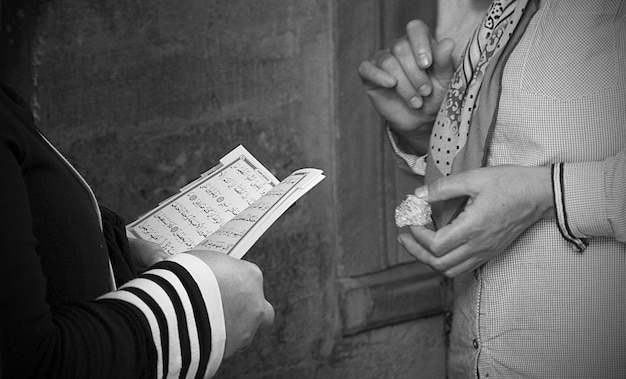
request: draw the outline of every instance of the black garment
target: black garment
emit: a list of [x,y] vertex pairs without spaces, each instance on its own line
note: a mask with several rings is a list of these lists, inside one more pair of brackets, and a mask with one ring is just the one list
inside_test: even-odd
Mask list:
[[106,242],[110,260],[114,274],[116,285],[118,287],[137,276],[137,270],[131,260],[129,243],[126,235],[125,222],[121,217],[111,210],[101,205],[100,208],[103,226],[103,232]]
[[[140,377],[151,374],[156,360],[149,327],[141,313],[129,306],[113,302],[93,302],[97,297],[111,291],[109,256],[95,201],[82,181],[37,131],[27,104],[3,85],[0,91],[0,355],[2,378],[56,377],[71,378]],[[105,212],[105,234],[114,237],[109,244],[112,250],[112,260],[120,273],[124,271],[123,241],[115,230],[116,223],[109,212]],[[125,280],[134,274],[127,266]],[[121,250],[117,251],[114,241],[121,241]]]
[[[219,366],[224,348],[224,331],[222,306],[217,295],[219,288],[210,268],[197,258],[183,253],[156,264],[137,280],[131,280],[121,289],[112,292],[111,270],[115,270],[118,286],[137,275],[131,264],[123,220],[112,212],[99,206],[85,182],[35,128],[32,116],[26,105],[9,90],[2,86],[0,97],[0,378],[134,378],[155,377],[158,373],[199,377],[213,374]],[[219,332],[214,334],[210,324],[216,321]]]

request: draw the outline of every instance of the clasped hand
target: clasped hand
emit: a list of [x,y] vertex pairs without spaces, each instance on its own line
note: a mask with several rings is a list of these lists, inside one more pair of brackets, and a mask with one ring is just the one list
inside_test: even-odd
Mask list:
[[454,70],[452,56],[454,42],[449,39],[435,41],[431,36],[427,25],[419,20],[413,20],[407,24],[405,36],[394,41],[389,49],[382,50],[375,54],[373,58],[360,63],[358,71],[366,93],[374,107],[382,117],[388,121],[395,132],[402,136],[403,140],[417,153],[425,153],[431,128],[449,85]]
[[539,219],[554,217],[554,204],[549,167],[496,166],[492,166],[445,177],[425,186],[416,189],[415,194],[430,203],[465,196],[469,197],[465,208],[451,223],[435,231],[425,227],[414,226],[410,228],[411,234],[401,234],[397,239],[412,256],[448,277],[453,277],[472,270],[503,252],[518,236]]

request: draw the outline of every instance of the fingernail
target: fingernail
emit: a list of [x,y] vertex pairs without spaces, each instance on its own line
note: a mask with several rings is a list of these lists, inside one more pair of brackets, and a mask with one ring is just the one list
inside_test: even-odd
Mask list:
[[403,247],[405,247],[405,244],[401,236],[398,236],[397,240],[399,244]]
[[410,99],[410,103],[413,107],[414,108],[418,109],[422,107],[423,103],[423,102],[420,96],[415,96]]
[[420,67],[425,68],[429,67],[430,63],[431,63],[430,56],[431,55],[424,53],[422,53],[418,55],[418,60]]
[[419,93],[423,96],[428,96],[430,95],[432,90],[430,85],[426,84],[425,84],[420,87],[419,88]]
[[423,186],[418,188],[417,188],[414,193],[415,196],[419,198],[424,198],[428,196],[428,188],[427,186]]

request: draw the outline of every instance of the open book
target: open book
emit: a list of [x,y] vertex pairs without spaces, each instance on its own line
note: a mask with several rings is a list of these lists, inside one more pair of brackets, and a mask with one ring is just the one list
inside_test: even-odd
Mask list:
[[129,236],[155,242],[170,254],[196,249],[206,249],[221,252],[237,258],[243,257],[249,249],[260,237],[287,209],[325,177],[320,169],[307,168],[296,170],[281,182],[276,178],[242,146],[240,145],[221,159],[219,164],[203,174],[201,177],[181,188],[179,193],[167,199],[158,206],[127,226]]

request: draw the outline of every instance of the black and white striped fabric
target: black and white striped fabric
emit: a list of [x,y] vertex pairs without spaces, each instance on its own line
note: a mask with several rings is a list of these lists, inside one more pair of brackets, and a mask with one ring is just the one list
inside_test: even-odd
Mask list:
[[209,267],[198,258],[192,255],[181,253],[158,263],[138,278],[130,281],[116,291],[103,295],[97,300],[103,302],[121,302],[132,305],[144,317],[149,327],[156,351],[156,370],[158,378],[207,378],[214,375],[222,360],[225,341],[225,324],[219,287],[214,275]]

